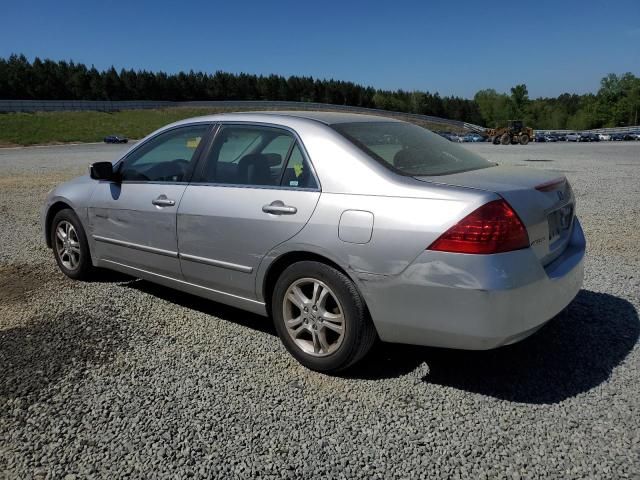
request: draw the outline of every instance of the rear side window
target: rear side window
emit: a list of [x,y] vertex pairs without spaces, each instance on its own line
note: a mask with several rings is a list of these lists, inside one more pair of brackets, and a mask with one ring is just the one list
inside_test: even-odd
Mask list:
[[241,125],[224,125],[217,134],[206,160],[200,182],[234,185],[267,186],[297,188],[317,188],[317,183],[309,164],[295,138],[290,132],[279,128]]
[[352,142],[371,157],[401,175],[420,176],[444,175],[494,166],[493,164],[471,151],[419,126],[402,122],[357,122],[353,123],[333,124],[332,128]]
[[296,144],[292,151],[282,178],[281,186],[288,187],[317,189],[318,185],[308,162],[302,153],[300,147]]

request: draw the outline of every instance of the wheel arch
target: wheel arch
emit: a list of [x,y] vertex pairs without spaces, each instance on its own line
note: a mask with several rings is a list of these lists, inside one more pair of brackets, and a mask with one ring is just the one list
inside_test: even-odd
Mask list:
[[69,209],[73,210],[73,207],[67,202],[63,200],[58,200],[51,205],[48,209],[46,214],[45,221],[44,229],[46,244],[48,248],[52,248],[51,235],[50,236],[51,227],[53,219],[58,212],[65,209]]
[[325,264],[334,268],[346,276],[353,282],[361,297],[364,304],[368,311],[366,300],[360,288],[358,280],[336,261],[323,254],[307,250],[298,249],[285,252],[275,258],[268,266],[262,278],[260,288],[266,308],[268,314],[270,315],[271,309],[271,300],[275,284],[278,278],[287,267],[299,261],[314,261]]

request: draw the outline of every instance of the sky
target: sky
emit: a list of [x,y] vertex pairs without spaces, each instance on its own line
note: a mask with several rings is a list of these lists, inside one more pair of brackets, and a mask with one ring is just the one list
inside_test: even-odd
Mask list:
[[492,88],[505,93],[515,84],[526,83],[531,98],[598,91],[600,79],[608,73],[631,72],[640,77],[640,0],[590,1],[448,1],[318,1],[180,0],[78,1],[3,1],[0,10],[0,57],[22,52],[31,60],[36,57],[81,62],[102,69],[111,67],[173,72],[184,70],[262,74],[299,75],[345,80],[384,89],[420,90],[471,98],[479,89]]

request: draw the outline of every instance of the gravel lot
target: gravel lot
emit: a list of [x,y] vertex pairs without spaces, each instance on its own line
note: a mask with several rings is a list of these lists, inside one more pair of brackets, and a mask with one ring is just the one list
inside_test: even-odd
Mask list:
[[535,144],[524,147],[481,144],[467,146],[498,162],[552,170],[568,175],[578,198],[578,208],[588,239],[585,286],[568,311],[523,343],[489,352],[465,352],[380,344],[362,366],[341,379],[304,370],[285,352],[268,320],[147,283],[111,274],[94,283],[73,282],[62,276],[39,234],[39,209],[46,192],[58,182],[83,172],[88,162],[111,159],[125,146],[93,145],[0,150],[0,477],[15,478],[234,478],[418,478],[422,477],[475,478],[640,478],[640,350],[638,346],[640,297],[640,142],[587,144]]

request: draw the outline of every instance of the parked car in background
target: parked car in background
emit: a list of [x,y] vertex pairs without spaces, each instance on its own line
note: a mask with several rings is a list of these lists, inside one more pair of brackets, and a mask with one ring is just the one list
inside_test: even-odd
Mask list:
[[537,143],[546,142],[546,137],[544,134],[540,133],[536,133],[534,137],[534,141]]
[[73,279],[90,279],[95,267],[104,267],[269,317],[286,349],[305,367],[326,372],[342,370],[363,359],[376,340],[454,348],[484,350],[511,344],[531,335],[568,306],[582,286],[585,240],[576,212],[576,199],[566,178],[555,171],[500,166],[417,125],[383,117],[331,112],[250,112],[206,116],[180,121],[152,133],[114,162],[94,162],[88,174],[63,184],[49,192],[42,211],[42,232],[62,273]]
[[553,135],[552,134],[548,134],[544,136],[546,142],[557,142],[557,138]]
[[580,142],[599,142],[600,140],[597,134],[596,134],[589,132],[582,132],[578,140]]
[[457,143],[462,142],[462,138],[457,134],[452,132],[444,131],[440,131],[442,132],[436,132],[437,134],[450,141],[455,142]]
[[640,131],[636,131],[632,132],[629,132],[629,133],[634,140],[640,140]]
[[573,133],[568,133],[566,136],[566,141],[573,142],[579,142],[580,140],[580,134],[575,132],[571,132]]
[[556,137],[557,141],[565,141],[567,140],[566,135],[567,134],[561,133],[554,133],[553,135]]
[[473,134],[468,134],[463,137],[463,141],[466,142],[470,142],[474,143],[483,142],[486,140],[483,136],[476,133],[471,133]]
[[623,134],[619,132],[615,132],[610,135],[611,137],[611,141],[624,141],[624,134]]
[[600,133],[598,134],[597,134],[600,141],[610,141],[611,139],[611,135],[606,133]]
[[109,135],[105,137],[104,138],[104,142],[107,143],[124,144],[128,143],[128,138],[121,136],[113,135]]

